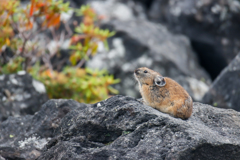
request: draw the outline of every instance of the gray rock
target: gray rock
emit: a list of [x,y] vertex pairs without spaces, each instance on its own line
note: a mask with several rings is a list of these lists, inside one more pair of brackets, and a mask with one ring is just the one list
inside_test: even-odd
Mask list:
[[16,74],[6,75],[0,75],[0,121],[6,120],[9,116],[13,116],[17,117],[23,115],[29,114],[33,114],[40,109],[41,105],[47,101],[48,99],[46,92],[45,86],[41,83],[40,82],[35,80],[29,75],[24,71],[21,71]]
[[95,0],[91,0],[87,2],[89,3],[99,16],[100,15],[104,16],[103,22],[108,22],[114,19],[116,19],[122,21],[127,21],[132,20],[137,18],[140,19],[145,19],[147,18],[146,11],[142,4],[136,1],[128,0],[105,0],[101,1]]
[[[110,50],[106,51],[100,47],[99,53],[87,62],[87,67],[94,68],[107,69],[111,73],[122,80],[120,84],[114,86],[119,90],[120,94],[133,96],[138,98],[139,94],[134,78],[133,80],[133,71],[139,67],[147,67],[160,72],[163,76],[167,76],[176,79],[180,76],[185,77],[185,80],[180,82],[188,83],[188,78],[194,78],[196,81],[205,80],[206,86],[210,83],[210,79],[206,72],[199,66],[197,58],[195,54],[191,48],[189,40],[185,36],[172,34],[163,26],[159,24],[155,24],[145,20],[117,21],[112,21],[106,24],[105,27],[117,31],[116,35],[109,40]],[[195,91],[191,90],[194,99]],[[196,97],[196,101],[202,98]]]
[[203,102],[206,103],[211,104],[217,107],[224,108],[229,108],[234,109],[238,111],[240,111],[240,52],[235,58],[221,73],[216,79],[211,86],[209,90],[206,94],[203,99]]
[[152,4],[150,9],[149,14],[150,19],[156,22],[160,22],[166,25],[172,32],[183,34],[189,37],[195,50],[199,53],[200,60],[201,64],[206,67],[214,80],[224,67],[235,57],[240,50],[240,36],[239,32],[240,28],[238,18],[240,15],[240,2],[237,0],[224,0],[220,1],[212,0],[182,0],[178,1],[172,0],[155,0]]
[[160,112],[148,106],[143,105],[131,97],[116,96],[109,99],[90,106],[86,108],[80,107],[70,112],[63,118],[56,134],[61,136],[48,143],[38,160],[59,159],[167,159],[186,160],[197,159],[236,160],[240,158],[240,136],[239,132],[240,126],[240,113],[232,110],[228,110],[220,109],[199,103],[194,103],[194,109],[192,117],[185,121]]
[[194,78],[188,77],[180,76],[175,79],[178,83],[182,85],[185,90],[191,95],[194,101],[196,101],[201,102],[202,100],[202,99],[209,89],[209,86],[201,80],[198,80]]
[[34,115],[28,115],[20,117],[10,117],[5,121],[0,124],[0,156],[1,156],[7,159],[20,159],[33,160],[41,155],[42,150],[45,146],[53,137],[57,136],[56,130],[60,124],[62,118],[69,112],[73,109],[80,106],[84,107],[87,105],[80,104],[72,100],[53,100],[49,101],[42,106],[41,110]]
[[121,96],[114,96],[104,101],[91,105],[81,104],[71,100],[51,100],[44,104],[40,111],[32,116],[25,116],[20,118],[12,117],[0,124],[0,156],[7,159],[31,159],[46,160],[50,159],[54,160],[65,159],[162,159],[191,160],[195,159],[218,160],[238,160],[240,157],[240,135],[239,131],[240,127],[240,113],[233,110],[229,110],[221,109],[199,103],[194,103],[193,114],[188,120],[184,120],[172,117],[167,114],[162,113],[148,106],[143,105],[134,98]]
[[0,155],[0,160],[7,160],[1,156]]
[[134,17],[132,10],[126,5],[122,3],[118,2],[114,0],[108,0],[106,1],[92,1],[90,2],[91,6],[99,15],[103,15],[105,17],[104,19],[105,21],[109,21],[111,19],[117,19],[122,20],[124,21],[133,19]]

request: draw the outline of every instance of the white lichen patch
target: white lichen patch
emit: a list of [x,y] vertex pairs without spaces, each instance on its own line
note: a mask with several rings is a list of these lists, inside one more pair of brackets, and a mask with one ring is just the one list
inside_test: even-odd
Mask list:
[[4,80],[5,76],[6,75],[1,75],[0,78],[0,80]]
[[20,75],[25,75],[26,73],[26,71],[22,70],[23,71],[18,71],[17,74]]
[[2,98],[2,102],[5,102],[7,99],[4,95]]
[[27,105],[23,103],[21,105],[20,103],[20,108],[23,109],[27,108]]
[[40,82],[33,79],[32,84],[36,91],[38,91],[40,93],[46,93],[46,90],[44,85]]
[[46,138],[39,139],[41,138],[34,136],[33,137],[25,138],[26,139],[18,142],[19,143],[19,147],[22,149],[34,146],[35,147],[38,149],[43,149],[43,148],[48,142],[49,140],[50,142],[51,138],[46,139]]
[[11,78],[13,79],[10,79],[11,83],[17,85],[18,83],[18,82],[15,78]]

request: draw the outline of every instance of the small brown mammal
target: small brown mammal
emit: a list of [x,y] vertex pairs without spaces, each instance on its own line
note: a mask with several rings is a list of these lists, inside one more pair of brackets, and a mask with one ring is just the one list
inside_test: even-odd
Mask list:
[[193,104],[192,99],[184,88],[179,84],[175,81],[169,78],[163,76],[157,72],[154,71],[145,67],[141,68],[139,68],[134,71],[134,74],[139,84],[140,93],[141,93],[144,103],[145,104],[150,106],[162,112],[167,113],[175,117],[183,119],[187,119],[191,116],[192,112]]

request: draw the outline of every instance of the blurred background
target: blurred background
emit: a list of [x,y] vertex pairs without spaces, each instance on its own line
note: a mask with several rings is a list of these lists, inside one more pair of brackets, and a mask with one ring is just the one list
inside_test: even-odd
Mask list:
[[225,108],[230,108],[240,111],[240,27],[240,0],[97,0],[67,0],[63,1],[47,0],[0,0],[0,112],[0,119],[4,120],[11,115],[15,116],[35,113],[44,102],[51,98],[61,98],[72,99],[85,103],[95,103],[117,94],[140,98],[137,83],[132,73],[135,69],[141,67],[147,67],[175,80],[185,88],[195,101],[209,104],[216,107]]

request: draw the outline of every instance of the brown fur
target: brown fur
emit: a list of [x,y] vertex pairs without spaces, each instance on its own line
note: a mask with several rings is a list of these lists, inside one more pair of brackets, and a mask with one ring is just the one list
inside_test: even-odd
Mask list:
[[[161,74],[145,67],[135,70],[134,74],[139,84],[140,92],[143,98],[144,104],[148,105],[160,111],[182,119],[186,119],[190,117],[192,113],[192,108],[193,104],[192,99],[184,88],[179,84],[175,81],[169,78],[165,77],[163,82],[166,84],[163,86],[159,86],[155,84],[155,78],[159,76],[163,78]],[[144,73],[144,71],[146,72],[148,73]]]

